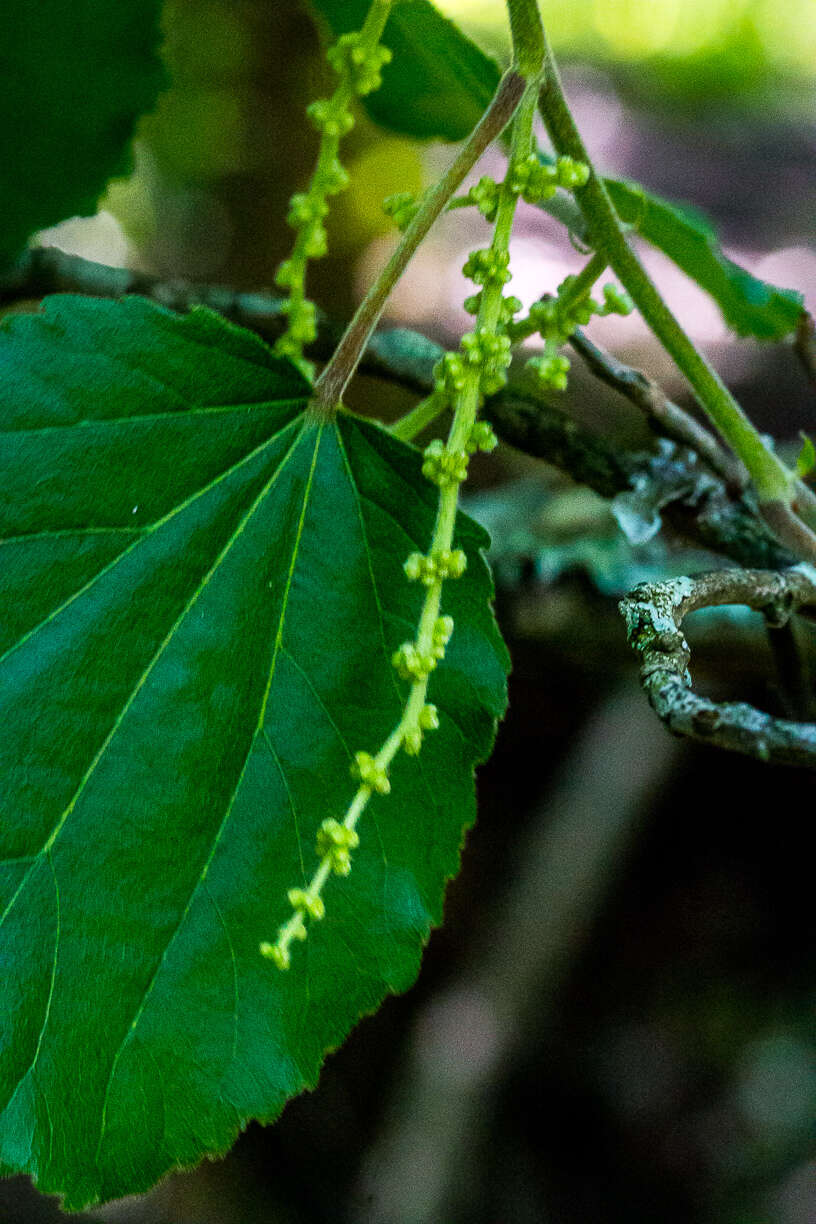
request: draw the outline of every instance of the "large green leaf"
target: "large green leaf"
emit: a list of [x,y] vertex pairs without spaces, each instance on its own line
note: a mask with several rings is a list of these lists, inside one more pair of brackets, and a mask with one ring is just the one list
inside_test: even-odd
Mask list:
[[332,424],[317,425],[304,411],[308,387],[257,339],[202,311],[181,319],[135,298],[119,304],[51,298],[43,315],[8,318],[0,328],[0,877],[0,1167],[32,1173],[43,1191],[64,1193],[69,1208],[147,1188],[168,1169],[226,1149],[249,1119],[273,1120],[289,1096],[315,1082],[324,1052],[341,1041],[357,1018],[412,982],[431,924],[440,922],[445,881],[457,870],[461,838],[474,813],[473,766],[487,755],[504,705],[506,654],[492,618],[484,532],[463,516],[458,536],[470,559],[466,576],[444,593],[457,627],[447,657],[431,680],[442,723],[417,758],[401,755],[392,766],[392,795],[371,800],[350,878],[327,884],[327,913],[281,974],[257,950],[289,914],[285,893],[313,871],[316,830],[326,816],[341,817],[354,789],[348,766],[353,751],[376,749],[399,715],[403,689],[389,663],[391,653],[413,630],[422,593],[406,582],[400,565],[408,552],[428,546],[435,493],[419,474],[420,455],[376,426],[342,413]]
[[0,267],[15,257],[33,232],[75,214],[91,214],[108,179],[125,167],[125,155],[137,117],[153,105],[162,79],[157,53],[160,0],[4,0],[0,22],[0,63],[3,103],[0,128]]
[[[495,92],[500,76],[497,64],[426,0],[397,0],[386,27],[382,42],[393,51],[393,62],[384,70],[382,88],[364,99],[366,109],[375,121],[392,130],[419,139],[438,139],[453,141],[465,139],[479,120]],[[327,22],[335,35],[361,28],[370,6],[370,0],[313,0],[314,6]]]
[[715,231],[703,215],[689,206],[672,203],[649,193],[640,184],[607,179],[607,186],[620,218],[662,251],[717,302],[729,327],[739,335],[755,337],[762,340],[778,340],[795,330],[803,309],[802,295],[794,291],[777,288],[755,277],[723,254]]

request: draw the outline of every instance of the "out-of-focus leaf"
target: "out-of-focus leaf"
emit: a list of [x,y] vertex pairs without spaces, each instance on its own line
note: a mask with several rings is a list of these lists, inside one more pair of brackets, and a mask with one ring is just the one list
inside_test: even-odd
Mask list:
[[[393,51],[393,61],[384,69],[381,89],[363,99],[367,111],[376,122],[398,133],[420,139],[462,140],[468,136],[489,103],[498,85],[500,74],[497,64],[479,48],[451,21],[446,18],[427,0],[401,0],[395,5],[384,32],[383,43]],[[313,0],[313,4],[336,35],[361,28],[369,7],[369,0]]]
[[161,0],[5,0],[0,18],[0,62],[3,104],[0,127],[0,268],[15,259],[32,233],[74,215],[93,214],[97,200],[110,177],[126,168],[127,151],[137,118],[153,105],[164,77],[157,54]]
[[795,330],[803,309],[802,296],[795,291],[777,288],[755,277],[725,256],[713,228],[704,216],[689,206],[673,203],[651,194],[638,184],[624,181],[605,180],[619,217],[668,256],[684,272],[715,299],[728,326],[739,335],[765,340],[778,340]]
[[810,436],[802,433],[802,445],[796,463],[796,474],[801,478],[807,476],[813,469],[816,464],[816,448]]

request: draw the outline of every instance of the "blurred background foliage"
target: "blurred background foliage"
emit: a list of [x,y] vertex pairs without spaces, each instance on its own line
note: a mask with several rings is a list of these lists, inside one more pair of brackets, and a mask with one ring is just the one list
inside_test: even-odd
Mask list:
[[[493,761],[480,773],[480,823],[468,839],[462,875],[451,888],[445,927],[433,937],[417,987],[364,1022],[327,1065],[317,1091],[292,1103],[274,1128],[251,1127],[227,1159],[171,1178],[147,1197],[104,1207],[82,1219],[162,1224],[387,1224],[812,1224],[816,1220],[813,870],[809,836],[815,779],[673,743],[655,723],[635,680],[614,598],[643,576],[709,567],[717,562],[661,535],[635,548],[606,504],[540,465],[503,449],[478,465],[471,507],[493,530],[500,616],[515,657],[510,710]],[[809,0],[543,0],[542,7],[580,124],[602,168],[703,208],[715,219],[730,255],[766,279],[801,290],[815,307],[816,4]],[[65,223],[40,239],[106,262],[134,264],[168,277],[268,287],[291,238],[283,222],[288,198],[308,177],[315,145],[302,110],[330,81],[313,18],[299,0],[167,0],[164,25],[171,84],[139,129],[133,175],[111,185],[96,218]],[[345,148],[354,183],[331,218],[331,256],[312,268],[313,295],[343,319],[394,242],[380,199],[427,183],[451,153],[384,134],[362,117]],[[696,339],[705,345],[758,424],[785,439],[814,424],[813,398],[787,347],[733,341],[712,304],[659,256],[648,253],[649,265]],[[389,318],[449,341],[463,329],[461,262],[482,231],[480,220],[459,212],[442,220],[393,299]],[[764,630],[753,613],[721,613],[692,620],[697,684],[713,696],[739,696],[778,712],[784,707]],[[523,209],[513,249],[514,290],[528,303],[583,262],[554,222]],[[562,406],[625,444],[652,444],[634,412],[577,369]],[[636,319],[594,323],[594,336],[683,395],[670,367]],[[501,0],[441,0],[439,6],[501,60],[508,50]],[[0,1187],[0,1220],[23,1224],[64,1218],[18,1180]],[[387,419],[411,404],[407,396],[362,379],[354,403]],[[813,666],[814,629],[798,626],[802,657]]]

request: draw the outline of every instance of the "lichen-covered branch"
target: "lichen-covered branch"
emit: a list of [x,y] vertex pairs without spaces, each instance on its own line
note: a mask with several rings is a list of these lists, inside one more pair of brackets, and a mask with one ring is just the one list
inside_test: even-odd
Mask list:
[[690,650],[681,627],[688,613],[706,607],[741,603],[763,613],[771,626],[783,625],[797,609],[816,605],[816,569],[806,563],[783,571],[727,570],[639,586],[620,604],[630,643],[641,660],[641,680],[654,710],[672,732],[768,762],[816,768],[816,724],[774,717],[744,702],[717,703],[694,693],[689,672]]

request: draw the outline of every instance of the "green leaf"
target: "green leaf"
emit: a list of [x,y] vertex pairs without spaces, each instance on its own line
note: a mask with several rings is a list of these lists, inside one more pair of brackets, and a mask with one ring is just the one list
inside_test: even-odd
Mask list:
[[[418,139],[464,140],[478,122],[494,94],[500,78],[498,65],[446,18],[427,0],[397,0],[384,32],[383,43],[393,51],[393,62],[384,69],[381,89],[363,99],[367,111],[376,122],[393,131]],[[369,0],[313,0],[314,6],[336,35],[361,28],[369,8]]]
[[649,193],[639,184],[623,181],[605,180],[619,217],[662,251],[717,302],[729,327],[739,335],[765,340],[778,340],[795,330],[803,309],[802,295],[792,290],[779,289],[753,276],[724,255],[714,230],[704,216],[689,206],[672,203]]
[[0,329],[0,962],[0,1172],[30,1172],[44,1191],[63,1193],[70,1208],[146,1189],[169,1169],[225,1150],[250,1119],[273,1120],[291,1095],[316,1082],[322,1058],[363,1014],[412,982],[431,925],[440,922],[445,881],[457,870],[462,835],[474,816],[473,767],[488,755],[505,700],[506,653],[493,620],[484,531],[462,516],[457,534],[470,559],[465,578],[446,587],[445,608],[457,621],[448,656],[431,679],[441,724],[416,759],[400,754],[391,770],[392,795],[370,800],[350,877],[327,883],[327,913],[281,974],[258,950],[290,913],[285,893],[314,870],[316,830],[326,816],[342,817],[354,789],[348,765],[356,749],[375,750],[399,717],[404,690],[389,656],[413,632],[422,595],[401,573],[406,554],[428,546],[435,493],[420,474],[421,456],[377,426],[345,414],[321,426],[305,412],[308,384],[259,340],[202,310],[180,319],[135,297],[119,304],[70,297],[47,300],[44,315],[8,317]]
[[800,431],[800,435],[802,439],[802,445],[796,463],[796,474],[799,478],[803,478],[810,474],[816,465],[816,448],[810,436]]
[[161,0],[35,0],[5,0],[2,18],[2,48],[3,106],[0,131],[0,268],[18,255],[31,233],[76,214],[89,215],[110,176],[125,170],[127,149],[137,117],[153,105],[163,78],[157,54]]

